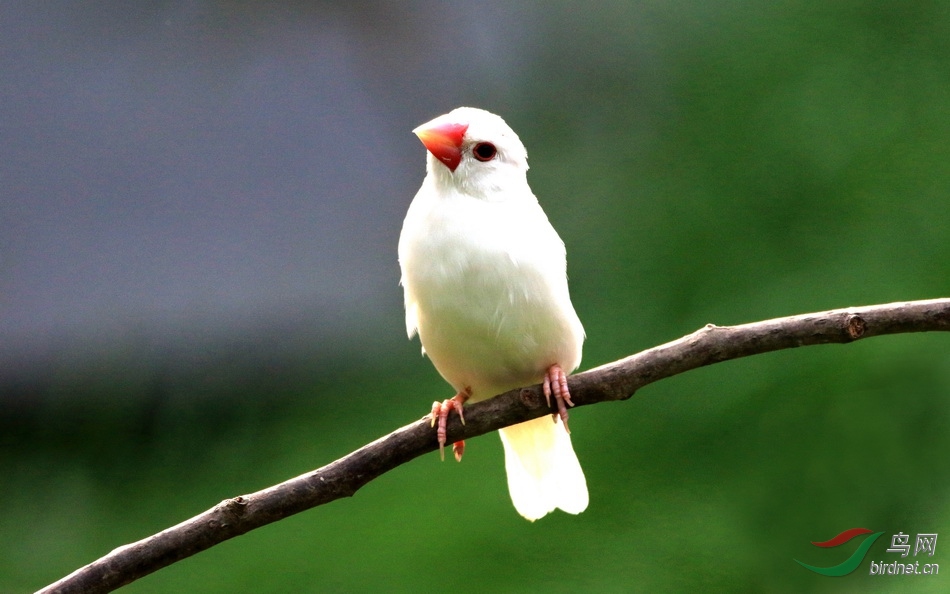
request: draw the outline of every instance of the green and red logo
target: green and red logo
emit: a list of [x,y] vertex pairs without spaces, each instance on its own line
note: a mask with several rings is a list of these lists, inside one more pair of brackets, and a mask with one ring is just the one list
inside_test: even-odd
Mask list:
[[824,576],[837,577],[843,576],[851,573],[862,563],[870,548],[879,537],[885,533],[882,531],[871,534],[871,530],[864,528],[853,528],[844,531],[829,540],[821,542],[812,542],[814,546],[825,548],[833,548],[848,542],[855,538],[866,534],[870,534],[852,554],[840,564],[828,567],[819,567],[807,564],[796,559],[794,560],[807,569]]

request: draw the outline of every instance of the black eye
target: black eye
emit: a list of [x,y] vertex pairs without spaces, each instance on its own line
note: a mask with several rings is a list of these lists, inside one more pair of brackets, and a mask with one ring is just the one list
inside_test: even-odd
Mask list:
[[488,142],[480,142],[473,147],[473,154],[477,160],[484,162],[493,159],[497,152],[496,146]]

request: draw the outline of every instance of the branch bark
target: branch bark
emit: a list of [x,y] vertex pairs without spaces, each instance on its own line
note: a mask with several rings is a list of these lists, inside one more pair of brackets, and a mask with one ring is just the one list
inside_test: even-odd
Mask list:
[[[410,460],[438,449],[435,434],[426,417],[399,429],[323,467],[255,493],[227,499],[203,513],[142,540],[121,547],[43,589],[40,593],[106,593],[226,540],[303,511],[355,493],[368,482]],[[735,326],[706,326],[687,336],[571,377],[568,384],[576,406],[628,399],[640,388],[667,377],[710,364],[766,352],[815,344],[842,343],[888,334],[931,331],[950,331],[950,298],[841,309],[781,318]],[[462,426],[456,416],[449,417],[448,442],[470,438],[553,412],[546,405],[539,385],[517,389],[466,407],[466,425]]]

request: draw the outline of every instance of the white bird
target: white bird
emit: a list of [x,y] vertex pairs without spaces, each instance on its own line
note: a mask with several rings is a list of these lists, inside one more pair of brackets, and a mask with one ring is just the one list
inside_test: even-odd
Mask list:
[[[570,441],[565,403],[572,406],[565,376],[579,366],[585,332],[570,300],[566,272],[566,249],[527,184],[527,152],[515,132],[497,114],[462,106],[413,130],[429,151],[426,177],[410,206],[403,225],[398,248],[409,338],[419,334],[423,349],[444,379],[457,391],[455,398],[433,403],[431,418],[437,424],[440,449],[444,446],[446,419],[452,408],[461,416],[463,402],[483,400],[518,387],[543,383],[545,396],[555,395],[559,412],[551,418],[546,416],[499,430],[505,451],[509,491],[516,510],[531,522],[558,508],[575,515],[589,505],[586,480]],[[464,442],[453,444],[456,459],[461,460]]]

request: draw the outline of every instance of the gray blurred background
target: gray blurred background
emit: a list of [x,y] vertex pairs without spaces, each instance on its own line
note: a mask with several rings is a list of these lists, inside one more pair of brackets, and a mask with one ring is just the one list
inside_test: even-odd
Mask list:
[[[0,525],[0,591],[32,591],[119,546],[166,528],[219,502],[316,468],[419,416],[451,391],[405,336],[395,248],[404,212],[424,176],[425,154],[412,128],[461,104],[502,114],[529,148],[531,184],[567,246],[572,296],[588,334],[584,369],[689,333],[705,323],[732,324],[831,308],[950,295],[950,5],[943,3],[734,4],[697,2],[495,3],[172,2],[10,3],[0,8],[0,481],[7,494]],[[950,336],[910,335],[776,353],[714,366],[649,386],[627,403],[584,408],[571,415],[575,446],[588,475],[592,506],[578,518],[559,513],[529,525],[509,505],[498,438],[474,439],[461,466],[425,456],[370,484],[351,501],[337,502],[236,539],[135,583],[122,591],[601,591],[660,590],[835,591],[946,590],[946,576],[869,577],[867,561],[851,576],[833,579],[809,573],[792,559],[826,567],[844,561],[859,541],[826,551],[809,545],[856,526],[886,531],[867,558],[894,561],[886,551],[892,534],[950,531]]]

